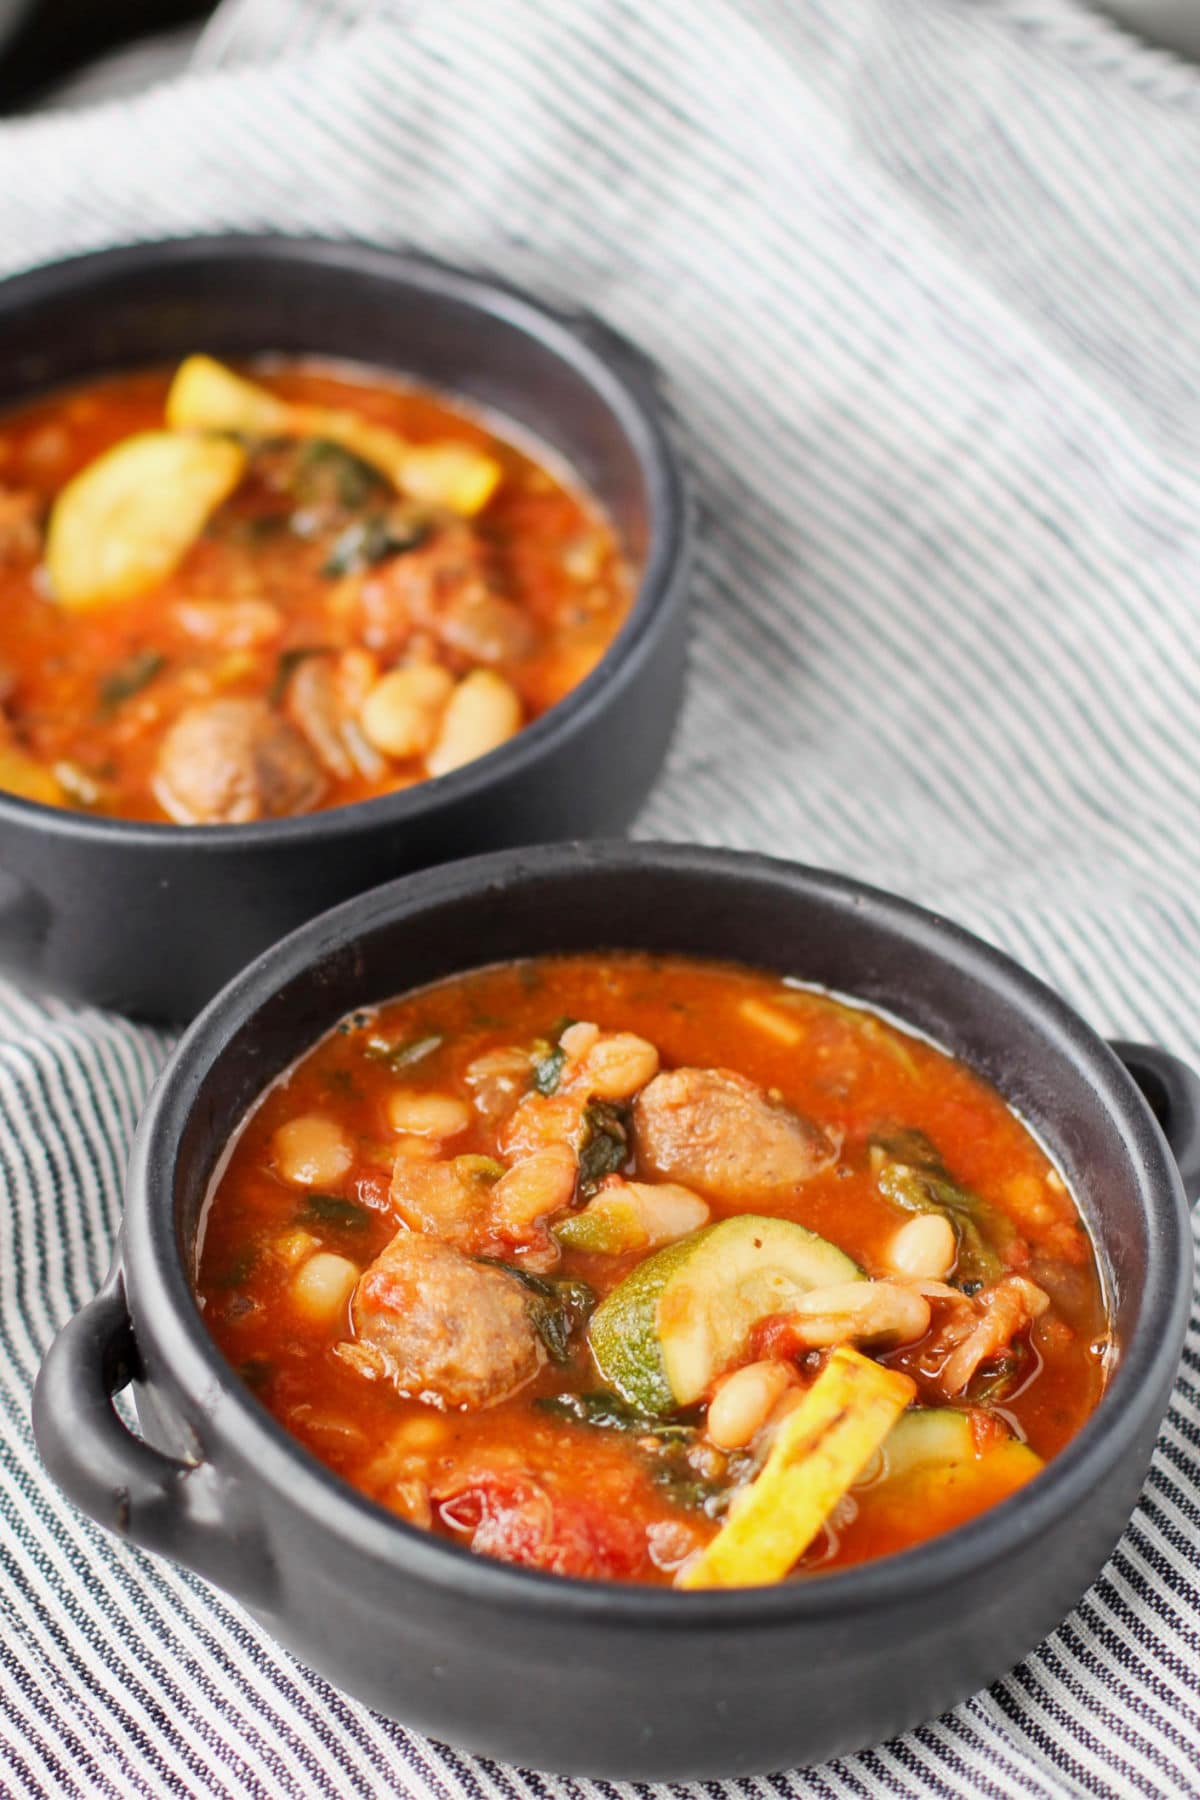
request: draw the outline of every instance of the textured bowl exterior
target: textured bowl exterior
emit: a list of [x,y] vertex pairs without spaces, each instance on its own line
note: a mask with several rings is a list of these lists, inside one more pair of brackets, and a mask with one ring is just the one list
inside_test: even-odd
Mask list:
[[298,818],[228,828],[138,824],[41,806],[0,793],[0,968],[28,984],[147,1018],[186,1021],[239,968],[281,935],[341,900],[400,874],[475,851],[620,829],[631,819],[661,765],[680,702],[685,658],[690,516],[652,371],[638,352],[590,316],[563,318],[501,284],[416,258],[349,243],[237,236],[151,244],[81,257],[0,284],[0,403],[9,405],[62,383],[128,366],[170,362],[199,347],[225,356],[271,351],[357,360],[396,370],[508,416],[560,453],[601,501],[643,574],[631,614],[599,668],[560,704],[480,763],[395,795]]

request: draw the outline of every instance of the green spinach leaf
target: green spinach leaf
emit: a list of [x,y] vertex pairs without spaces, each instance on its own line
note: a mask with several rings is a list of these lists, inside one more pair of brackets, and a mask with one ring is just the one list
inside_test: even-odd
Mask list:
[[664,1490],[675,1504],[688,1509],[701,1511],[711,1518],[720,1517],[728,1507],[735,1487],[727,1481],[718,1481],[702,1476],[683,1458],[676,1456],[658,1458],[649,1474],[654,1485]]
[[314,1224],[333,1226],[341,1229],[360,1230],[366,1228],[371,1216],[369,1209],[340,1196],[322,1193],[311,1193],[307,1198],[305,1209],[297,1215],[296,1222],[303,1225]]
[[425,521],[381,514],[372,514],[349,525],[334,542],[321,571],[324,576],[331,578],[360,573],[392,557],[417,548],[427,538],[429,527]]
[[547,1035],[536,1040],[532,1048],[533,1085],[537,1092],[545,1096],[552,1096],[559,1087],[563,1068],[567,1060],[567,1053],[560,1041],[562,1034],[576,1022],[568,1016],[562,1016],[551,1028]]
[[292,493],[303,504],[318,504],[332,497],[345,510],[358,510],[388,486],[380,469],[333,440],[317,438],[307,441],[297,457],[291,483]]
[[366,1045],[364,1054],[372,1060],[384,1063],[395,1072],[414,1066],[432,1054],[444,1041],[441,1035],[425,1034],[410,1039],[391,1042],[379,1037],[372,1037]]
[[626,1104],[594,1099],[588,1103],[583,1115],[584,1133],[579,1153],[579,1193],[584,1200],[593,1196],[606,1176],[621,1172],[630,1157],[631,1111]]
[[534,1402],[539,1409],[557,1418],[595,1428],[667,1440],[690,1442],[696,1438],[698,1427],[692,1423],[665,1423],[629,1404],[615,1394],[607,1391],[595,1391],[586,1393],[566,1392],[540,1398]]
[[115,668],[101,681],[98,691],[99,712],[103,716],[109,716],[124,703],[147,687],[166,666],[166,657],[158,651],[147,649],[136,652]]
[[936,1212],[947,1216],[955,1231],[959,1246],[956,1274],[959,1284],[994,1281],[1003,1274],[1006,1266],[1001,1252],[1018,1235],[1010,1219],[982,1197],[953,1179],[932,1141],[923,1132],[909,1130],[870,1139],[872,1158],[878,1162],[877,1183],[881,1193],[904,1211],[916,1214]]
[[526,1289],[525,1304],[530,1321],[553,1361],[561,1367],[571,1360],[571,1340],[574,1334],[587,1320],[596,1303],[596,1294],[588,1284],[575,1279],[542,1277],[498,1259],[481,1257],[475,1260],[485,1265],[500,1269],[516,1279]]
[[543,1054],[535,1054],[532,1062],[534,1087],[539,1094],[550,1097],[557,1091],[566,1059],[566,1051],[559,1045],[555,1045]]

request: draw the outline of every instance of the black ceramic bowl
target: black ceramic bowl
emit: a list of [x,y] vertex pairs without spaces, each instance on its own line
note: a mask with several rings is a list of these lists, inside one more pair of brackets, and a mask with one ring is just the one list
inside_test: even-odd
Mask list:
[[[235,1594],[282,1642],[354,1695],[439,1737],[530,1766],[638,1778],[717,1777],[815,1761],[885,1737],[946,1708],[1008,1668],[1061,1619],[1099,1571],[1135,1504],[1178,1365],[1191,1289],[1192,1253],[1185,1193],[1200,1188],[1200,1083],[1177,1061],[1154,1050],[1107,1047],[1051,992],[1000,954],[934,915],[836,876],[722,851],[642,845],[562,846],[484,857],[427,872],[356,899],[297,932],[236,979],[183,1038],[141,1122],[129,1174],[124,1225],[109,1281],[49,1350],[34,1399],[34,1427],[48,1468],[81,1508],[133,1542],[177,1558]],[[859,995],[927,1032],[999,1086],[1037,1130],[1079,1197],[1100,1250],[1121,1355],[1114,1379],[1088,1425],[1027,1489],[963,1528],[889,1559],[775,1588],[695,1594],[560,1578],[488,1561],[397,1521],[312,1461],[231,1372],[201,1322],[189,1281],[199,1211],[222,1146],[264,1086],[347,1010],[476,964],[542,951],[627,947],[739,958]],[[147,1447],[118,1421],[110,1395],[132,1379]]]
[[238,826],[192,827],[124,822],[41,806],[0,793],[0,968],[65,995],[153,1018],[186,1019],[251,956],[307,918],[383,879],[473,851],[619,829],[632,817],[660,766],[679,704],[684,660],[688,519],[678,466],[665,433],[652,371],[640,353],[588,315],[559,316],[509,288],[416,258],[354,244],[227,236],[144,245],[76,258],[0,284],[0,408],[63,383],[130,366],[168,363],[197,348],[230,356],[272,351],[358,360],[396,371],[508,416],[560,453],[610,514],[626,552],[644,570],[631,615],[597,670],[561,703],[495,753],[451,775],[384,798],[298,818]]

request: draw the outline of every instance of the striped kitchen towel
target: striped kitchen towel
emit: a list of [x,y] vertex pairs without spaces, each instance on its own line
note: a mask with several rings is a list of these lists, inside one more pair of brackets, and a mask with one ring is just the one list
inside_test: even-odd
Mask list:
[[[1062,0],[413,0],[405,5],[226,0],[181,74],[139,95],[0,125],[0,271],[121,240],[230,226],[360,235],[500,272],[558,302],[585,301],[645,346],[663,367],[704,508],[690,693],[670,760],[638,830],[769,849],[852,872],[953,914],[1040,971],[1102,1030],[1156,1040],[1200,1062],[1200,619],[1200,77]],[[27,1422],[33,1374],[53,1331],[98,1283],[118,1218],[122,1159],[166,1041],[127,1022],[0,990],[0,1791],[12,1795],[417,1796],[421,1800],[590,1800],[613,1789],[499,1768],[426,1741],[338,1696],[203,1583],[120,1545],[76,1515],[41,1472]],[[871,1753],[739,1788],[764,1795],[1200,1796],[1200,1331],[1196,1323],[1137,1517],[1086,1601],[1023,1665],[946,1717]]]

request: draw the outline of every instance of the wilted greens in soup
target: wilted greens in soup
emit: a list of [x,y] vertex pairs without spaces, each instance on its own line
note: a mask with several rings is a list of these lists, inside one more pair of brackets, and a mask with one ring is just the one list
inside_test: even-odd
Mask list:
[[218,1343],[270,1411],[320,1459],[397,1516],[485,1554],[560,1573],[697,1587],[771,1583],[899,1550],[963,1522],[1022,1486],[1078,1429],[1098,1401],[1112,1351],[1092,1243],[1060,1175],[998,1094],[957,1061],[866,1011],[739,966],[622,954],[536,960],[474,972],[347,1018],[274,1085],[242,1129],[210,1199],[197,1283],[204,1316]]

